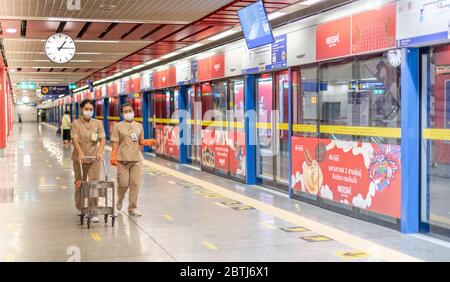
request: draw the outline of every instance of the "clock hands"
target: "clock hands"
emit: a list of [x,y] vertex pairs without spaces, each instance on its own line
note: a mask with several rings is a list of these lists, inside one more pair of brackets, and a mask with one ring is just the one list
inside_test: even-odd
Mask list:
[[59,51],[63,48],[67,41],[63,41],[65,42],[58,48],[58,52]]

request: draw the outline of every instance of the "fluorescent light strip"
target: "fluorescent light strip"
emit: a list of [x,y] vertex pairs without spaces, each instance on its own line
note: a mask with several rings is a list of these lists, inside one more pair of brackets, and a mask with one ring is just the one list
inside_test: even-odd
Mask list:
[[271,20],[278,18],[287,14],[284,12],[276,11],[278,12],[270,13],[272,14],[268,15],[268,19]]
[[179,52],[174,52],[161,56],[161,58],[166,59],[167,59],[180,54]]
[[220,33],[209,38],[207,40],[213,41],[217,41],[218,40],[226,37],[236,33],[239,31],[231,29],[229,30],[228,30],[224,32]]
[[179,50],[182,51],[188,51],[202,46],[204,45],[200,43],[196,43],[194,44],[193,44],[189,46],[185,47]]

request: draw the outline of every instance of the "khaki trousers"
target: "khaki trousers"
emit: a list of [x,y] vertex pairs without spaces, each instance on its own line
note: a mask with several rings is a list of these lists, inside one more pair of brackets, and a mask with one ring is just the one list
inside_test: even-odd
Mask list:
[[[100,179],[101,163],[100,161],[96,161],[91,163],[83,163],[83,178],[82,180],[81,170],[79,162],[74,161],[73,163],[73,167],[75,178],[75,184],[78,180],[87,181],[88,178],[90,182],[91,181],[97,181]],[[82,200],[81,197],[81,189],[77,188],[75,190],[75,204],[77,209],[80,211],[83,206]]]
[[125,162],[117,161],[117,172],[118,194],[118,202],[122,203],[129,188],[129,203],[128,210],[129,212],[133,211],[137,209],[137,201],[140,187],[141,183],[142,171],[142,161]]

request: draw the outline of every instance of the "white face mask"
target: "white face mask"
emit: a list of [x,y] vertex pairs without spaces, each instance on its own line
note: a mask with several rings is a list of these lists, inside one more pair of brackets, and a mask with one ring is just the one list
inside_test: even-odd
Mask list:
[[125,114],[124,115],[124,119],[127,121],[132,121],[134,118],[134,113],[127,113]]
[[92,118],[93,114],[93,111],[83,111],[83,114],[84,118],[88,119]]

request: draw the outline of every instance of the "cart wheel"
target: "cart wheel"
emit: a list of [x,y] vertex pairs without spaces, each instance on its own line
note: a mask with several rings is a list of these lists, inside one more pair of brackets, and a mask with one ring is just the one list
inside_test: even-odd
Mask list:
[[87,220],[87,228],[90,229],[90,223],[91,221],[89,217]]
[[115,221],[115,217],[113,217],[112,220],[112,227],[114,227]]
[[104,220],[106,224],[108,221],[108,215],[104,215]]

